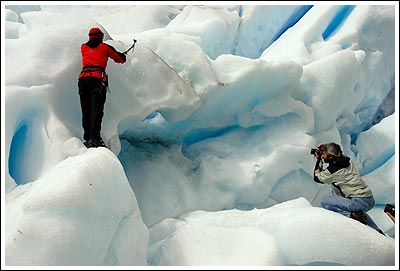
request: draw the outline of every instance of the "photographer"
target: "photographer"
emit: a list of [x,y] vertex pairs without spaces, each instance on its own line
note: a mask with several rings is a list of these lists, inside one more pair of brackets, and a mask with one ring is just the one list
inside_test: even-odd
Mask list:
[[[335,143],[318,144],[318,149],[312,149],[311,152],[317,159],[314,171],[314,181],[318,183],[331,185],[333,194],[325,197],[321,201],[321,206],[326,209],[337,212],[370,226],[383,234],[383,233],[378,227],[372,219],[366,212],[370,210],[374,207],[375,201],[372,192],[367,185],[362,179],[358,171],[348,156],[343,155],[342,151],[339,145]],[[324,169],[324,162],[330,164]]]

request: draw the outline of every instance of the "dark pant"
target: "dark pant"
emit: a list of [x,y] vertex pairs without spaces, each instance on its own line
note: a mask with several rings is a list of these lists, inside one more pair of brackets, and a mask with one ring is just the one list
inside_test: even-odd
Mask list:
[[100,133],[102,120],[104,113],[104,106],[106,99],[106,91],[105,87],[102,87],[100,78],[90,77],[84,77],[79,80],[78,84],[80,99],[82,114],[82,125],[84,130],[84,134],[83,136],[84,140],[95,139],[101,139]]
[[367,220],[367,224],[373,228],[379,231],[378,227],[373,220],[367,213],[367,212],[373,208],[375,204],[375,200],[373,196],[369,197],[360,197],[346,198],[341,196],[335,195],[330,195],[325,197],[321,201],[321,206],[326,209],[329,210],[340,213],[348,217],[349,217],[351,212],[356,211],[363,211],[366,216]]

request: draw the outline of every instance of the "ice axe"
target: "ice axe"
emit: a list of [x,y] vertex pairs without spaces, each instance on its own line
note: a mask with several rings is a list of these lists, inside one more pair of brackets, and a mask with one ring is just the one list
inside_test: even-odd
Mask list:
[[130,47],[125,51],[123,52],[126,56],[127,54],[130,50],[134,48],[135,44],[137,41],[136,39],[133,39],[133,43],[131,47]]

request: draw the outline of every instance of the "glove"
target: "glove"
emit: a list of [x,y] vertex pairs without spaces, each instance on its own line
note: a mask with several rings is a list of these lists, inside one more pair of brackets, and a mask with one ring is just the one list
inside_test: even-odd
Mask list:
[[125,52],[121,53],[118,52],[118,54],[125,62],[126,60],[126,53]]

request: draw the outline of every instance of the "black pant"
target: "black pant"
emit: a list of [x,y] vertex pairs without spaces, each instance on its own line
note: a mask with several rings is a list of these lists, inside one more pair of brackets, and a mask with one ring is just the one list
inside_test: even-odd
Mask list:
[[106,99],[106,88],[101,86],[101,81],[99,78],[91,77],[84,77],[79,80],[78,84],[82,114],[82,124],[84,131],[83,139],[86,141],[90,139],[101,139],[101,135],[100,135],[102,119],[104,114],[104,106]]

